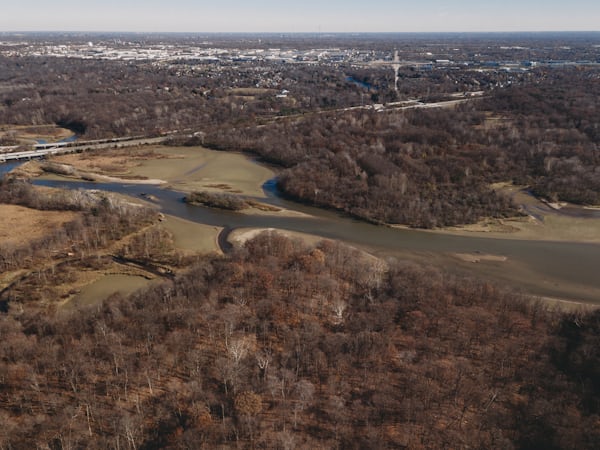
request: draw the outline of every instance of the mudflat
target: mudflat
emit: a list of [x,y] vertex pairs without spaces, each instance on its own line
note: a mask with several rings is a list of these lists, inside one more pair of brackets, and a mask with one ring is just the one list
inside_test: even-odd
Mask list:
[[173,189],[188,192],[197,190],[222,191],[256,197],[265,197],[261,187],[265,182],[274,177],[275,173],[271,169],[257,164],[245,155],[237,153],[230,153],[211,150],[201,147],[154,147],[154,153],[158,156],[144,160],[130,170],[132,174],[149,178],[166,180]]
[[141,183],[155,184],[161,182],[169,185],[171,189],[185,192],[200,191],[226,192],[255,197],[264,197],[262,186],[265,182],[274,177],[275,173],[269,168],[259,165],[243,154],[214,151],[201,147],[182,147],[152,146],[135,149],[118,149],[57,156],[52,158],[53,162],[67,165],[90,176],[92,174],[103,177],[110,176],[110,182],[128,181],[134,180]]
[[112,275],[105,275],[90,283],[84,286],[79,293],[61,305],[61,311],[73,311],[79,308],[98,305],[109,296],[118,292],[125,296],[150,285],[151,281],[141,276],[118,274]]
[[221,252],[217,241],[218,235],[222,228],[193,222],[173,216],[166,216],[166,220],[161,225],[172,234],[175,247],[186,252],[198,252],[202,253]]
[[569,214],[565,214],[561,209],[562,205],[549,204],[527,193],[525,187],[503,184],[497,189],[510,196],[516,204],[522,208],[526,216],[504,219],[484,219],[478,223],[442,229],[432,231],[437,232],[469,236],[475,235],[499,239],[505,238],[509,239],[559,241],[595,243],[600,243],[600,214],[592,214],[593,209],[569,204],[571,210]]

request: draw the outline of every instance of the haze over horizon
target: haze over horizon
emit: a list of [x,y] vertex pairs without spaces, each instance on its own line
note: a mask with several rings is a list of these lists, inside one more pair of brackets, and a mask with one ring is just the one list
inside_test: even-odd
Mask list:
[[457,1],[450,5],[440,0],[425,0],[417,3],[399,0],[374,0],[367,3],[354,0],[331,0],[327,2],[311,0],[284,3],[273,0],[258,0],[251,4],[240,0],[225,0],[218,2],[183,0],[172,0],[167,3],[157,0],[112,0],[81,2],[70,0],[57,0],[53,2],[38,0],[24,0],[3,6],[0,22],[0,32],[52,31],[159,32],[479,32],[558,31],[599,31],[600,3],[592,0],[575,0],[568,3],[556,0],[519,2],[515,0],[507,0],[501,3],[485,4],[472,0]]

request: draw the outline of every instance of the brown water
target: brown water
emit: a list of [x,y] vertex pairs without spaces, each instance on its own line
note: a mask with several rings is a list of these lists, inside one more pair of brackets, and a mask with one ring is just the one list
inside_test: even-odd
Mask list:
[[[46,181],[38,180],[35,184],[58,185],[70,188],[101,189],[136,196],[144,193],[154,195],[159,201],[162,212],[192,221],[209,225],[223,227],[227,230],[243,227],[258,228],[268,227],[314,234],[325,238],[336,239],[367,249],[383,257],[412,260],[429,263],[457,273],[472,273],[499,283],[519,288],[528,293],[600,304],[600,245],[584,243],[503,239],[438,234],[425,231],[389,228],[366,223],[331,212],[305,206],[273,197],[273,203],[311,214],[315,218],[257,216],[187,205],[181,201],[184,194],[149,186]],[[506,256],[506,261],[484,261],[477,263],[464,262],[452,256],[456,253],[476,253]]]
[[107,275],[84,287],[79,294],[78,294],[65,305],[64,308],[76,308],[95,305],[98,304],[111,295],[119,292],[124,295],[130,294],[143,287],[148,286],[151,281],[139,276],[121,275]]

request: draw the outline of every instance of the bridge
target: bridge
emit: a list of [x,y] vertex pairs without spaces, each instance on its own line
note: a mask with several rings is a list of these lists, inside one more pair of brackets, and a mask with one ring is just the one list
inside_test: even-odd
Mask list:
[[88,150],[104,149],[109,148],[156,144],[164,142],[168,136],[149,138],[141,136],[135,136],[133,137],[128,137],[83,141],[64,142],[37,144],[32,146],[32,150],[18,151],[21,147],[15,146],[0,147],[0,163],[12,161],[37,159],[53,155],[69,153],[76,153]]

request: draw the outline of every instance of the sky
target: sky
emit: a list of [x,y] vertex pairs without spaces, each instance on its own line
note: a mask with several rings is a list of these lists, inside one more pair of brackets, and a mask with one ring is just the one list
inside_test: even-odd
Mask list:
[[5,0],[0,8],[0,31],[121,31],[144,32],[443,32],[496,31],[500,32],[523,31],[600,31],[600,0],[505,0],[501,1],[469,0],[444,1],[438,0],[299,0],[292,1],[280,0],[102,0]]

